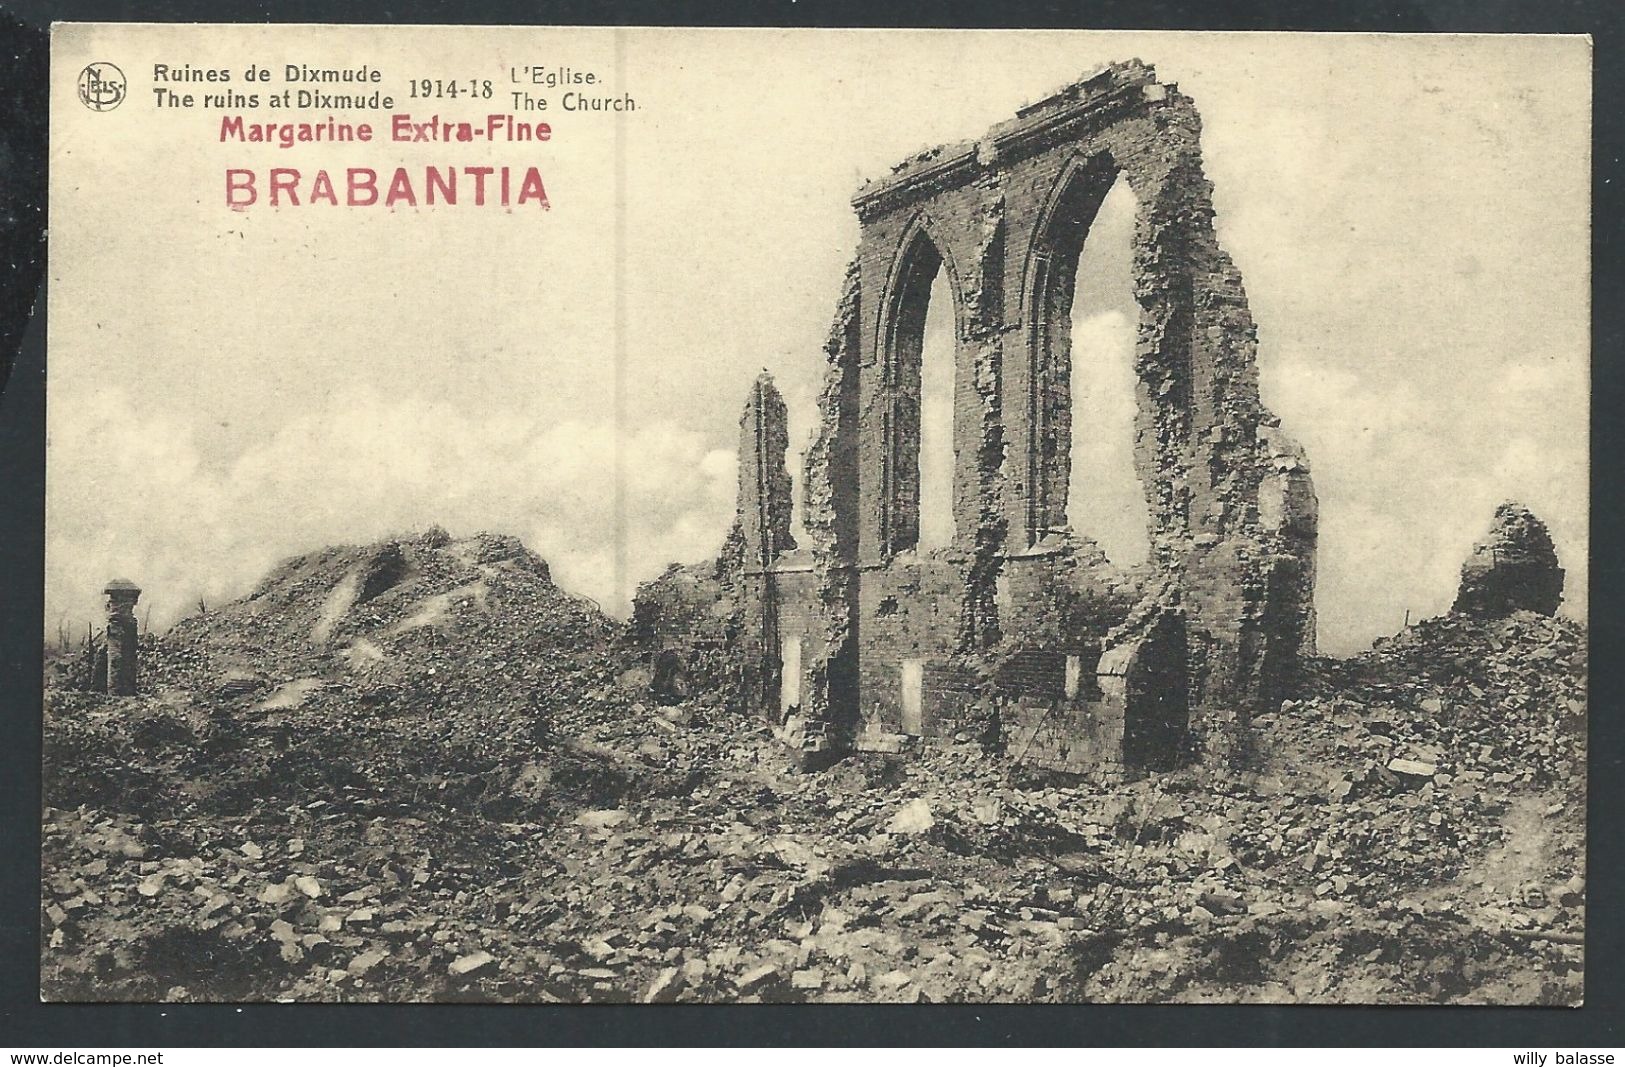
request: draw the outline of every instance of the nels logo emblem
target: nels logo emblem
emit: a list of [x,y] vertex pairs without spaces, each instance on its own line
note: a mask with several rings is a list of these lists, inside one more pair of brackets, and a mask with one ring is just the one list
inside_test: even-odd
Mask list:
[[126,80],[121,70],[113,64],[105,62],[95,62],[86,66],[81,72],[78,79],[78,97],[85,106],[94,111],[109,111],[117,107],[124,100],[126,93]]

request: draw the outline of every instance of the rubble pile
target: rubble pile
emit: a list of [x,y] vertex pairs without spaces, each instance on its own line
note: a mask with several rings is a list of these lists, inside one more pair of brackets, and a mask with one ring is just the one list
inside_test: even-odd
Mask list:
[[1113,786],[1033,773],[965,738],[900,758],[856,755],[815,774],[799,771],[765,724],[707,692],[662,705],[649,697],[650,666],[629,657],[611,620],[553,587],[540,560],[501,537],[452,541],[432,534],[385,546],[324,552],[281,568],[255,595],[187,622],[153,643],[140,696],[120,699],[53,688],[49,697],[42,929],[46,999],[678,1001],[1192,1000],[1578,1003],[1583,922],[1584,631],[1568,620],[1521,611],[1505,618],[1453,615],[1414,626],[1354,660],[1319,662],[1307,692],[1258,720],[1244,766],[1203,763]]
[[[143,650],[143,697],[114,703],[83,692],[55,691],[48,701],[45,758],[48,798],[64,806],[117,800],[125,809],[140,813],[244,812],[349,788],[373,791],[397,811],[454,804],[497,810],[517,806],[501,787],[535,757],[548,737],[615,680],[622,659],[612,650],[619,627],[591,604],[556,589],[544,563],[511,538],[483,536],[458,542],[434,530],[418,538],[367,548],[332,549],[286,563],[247,598],[184,620]],[[564,746],[555,763],[594,783],[601,779],[598,757]],[[380,558],[397,560],[394,583],[360,599]]]
[[437,528],[415,538],[364,548],[330,549],[286,562],[246,599],[186,618],[154,645],[148,687],[160,691],[173,684],[193,685],[201,676],[214,685],[214,696],[262,713],[348,702],[376,709],[381,718],[449,715],[470,732],[513,727],[515,706],[571,710],[581,690],[612,675],[613,665],[602,652],[618,635],[620,627],[590,602],[562,591],[552,581],[546,563],[512,537],[484,535],[455,542]]
[[[1380,642],[1364,655],[1332,667],[1331,689],[1374,708],[1391,707],[1396,740],[1411,744],[1411,751],[1394,753],[1419,759],[1449,753],[1439,770],[1464,783],[1577,785],[1583,781],[1588,645],[1583,627],[1565,618],[1520,611],[1498,618],[1453,613],[1420,623]],[[1367,722],[1383,725],[1374,713]]]

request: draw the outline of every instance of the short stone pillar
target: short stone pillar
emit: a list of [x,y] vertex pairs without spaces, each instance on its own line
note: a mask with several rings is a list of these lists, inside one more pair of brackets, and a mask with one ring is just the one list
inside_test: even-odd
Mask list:
[[1461,580],[1453,612],[1500,619],[1522,609],[1552,616],[1562,601],[1565,577],[1547,526],[1523,505],[1508,500],[1497,508],[1489,534],[1475,545],[1461,572]]
[[107,600],[106,645],[106,691],[113,695],[127,696],[136,694],[137,680],[137,622],[133,611],[142,590],[133,583],[124,579],[114,579],[104,589]]

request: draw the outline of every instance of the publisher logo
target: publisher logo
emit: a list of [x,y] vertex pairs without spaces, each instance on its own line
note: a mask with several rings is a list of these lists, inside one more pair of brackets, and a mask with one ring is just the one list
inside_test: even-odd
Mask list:
[[81,101],[86,107],[94,111],[109,111],[120,105],[126,94],[126,79],[121,70],[113,64],[105,62],[95,62],[86,66],[81,72],[78,79],[78,94]]

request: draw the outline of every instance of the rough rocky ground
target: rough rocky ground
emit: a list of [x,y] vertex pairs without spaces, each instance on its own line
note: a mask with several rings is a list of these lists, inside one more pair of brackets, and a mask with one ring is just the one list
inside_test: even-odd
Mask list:
[[904,760],[853,757],[822,773],[797,773],[762,723],[739,719],[712,696],[662,708],[647,699],[647,672],[613,620],[553,586],[543,562],[509,537],[453,540],[434,532],[390,545],[325,550],[282,566],[252,596],[187,620],[143,647],[143,694],[119,700],[68,689],[66,663],[48,670],[41,979],[46,1000],[1043,1000],[1579,1003],[1582,973],[1585,635],[1573,622],[1524,612],[1497,621],[1448,616],[1412,627],[1354,660],[1320,663],[1302,698],[1259,720],[1242,764],[1200,759],[1181,771],[1112,787],[1036,776],[968,742]]

